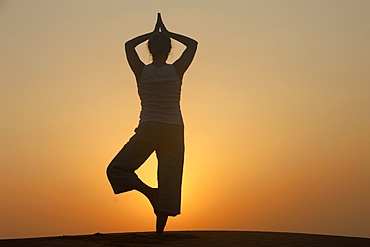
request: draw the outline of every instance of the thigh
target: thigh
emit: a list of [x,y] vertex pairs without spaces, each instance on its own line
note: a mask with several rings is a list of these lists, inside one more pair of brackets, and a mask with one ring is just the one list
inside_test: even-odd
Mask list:
[[154,151],[159,139],[160,134],[156,128],[147,124],[142,124],[144,125],[139,125],[139,127],[135,129],[135,133],[116,156],[113,160],[114,166],[118,166],[122,169],[130,171],[133,171],[139,168]]

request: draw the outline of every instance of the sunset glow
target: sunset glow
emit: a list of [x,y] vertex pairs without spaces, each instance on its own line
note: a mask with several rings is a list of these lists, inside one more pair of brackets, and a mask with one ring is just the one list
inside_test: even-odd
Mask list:
[[[203,230],[210,229],[302,232],[370,237],[370,72],[370,1],[363,0],[285,1],[262,0],[240,1],[103,1],[99,0],[83,1],[12,0],[0,2],[0,85],[1,89],[0,220],[0,238],[11,238],[104,232],[153,231],[155,222],[151,204],[136,191],[114,196],[105,173],[106,167],[114,156],[129,139],[138,123],[140,104],[134,77],[126,61],[122,45],[128,39],[153,29],[157,12],[161,12],[168,29],[194,37],[199,43],[196,58],[184,77],[181,104],[185,125],[185,165],[183,185],[182,214],[168,221],[167,230]],[[138,172],[141,178],[151,186],[156,186],[156,161],[154,153]],[[184,47],[175,42],[169,62],[175,61]],[[139,50],[142,61],[151,61],[143,44]]]

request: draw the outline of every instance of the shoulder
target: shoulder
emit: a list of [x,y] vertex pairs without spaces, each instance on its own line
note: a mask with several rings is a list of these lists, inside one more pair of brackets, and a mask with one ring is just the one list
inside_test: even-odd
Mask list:
[[145,75],[150,74],[150,70],[152,69],[150,65],[151,64],[144,65],[146,64],[144,64],[141,70],[139,75],[137,77],[137,81],[138,83],[141,79],[142,80],[143,77],[145,77]]
[[172,72],[173,73],[181,79],[182,79],[182,76],[179,72],[174,64],[167,64],[165,65],[167,70]]

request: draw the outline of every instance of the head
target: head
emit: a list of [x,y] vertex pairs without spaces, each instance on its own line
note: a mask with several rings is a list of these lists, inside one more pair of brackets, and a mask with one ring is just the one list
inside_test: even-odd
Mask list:
[[154,59],[155,57],[164,56],[167,58],[172,48],[171,41],[170,37],[166,34],[162,32],[156,32],[150,37],[147,45],[150,53]]

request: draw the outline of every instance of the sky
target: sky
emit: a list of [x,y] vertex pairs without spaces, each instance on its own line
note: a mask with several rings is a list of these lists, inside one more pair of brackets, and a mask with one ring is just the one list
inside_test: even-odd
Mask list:
[[[136,36],[154,30],[157,12],[161,12],[163,20],[169,30],[192,37],[199,42],[197,54],[183,81],[181,105],[185,124],[186,151],[183,184],[182,214],[168,221],[166,230],[233,230],[298,232],[370,237],[370,46],[370,1],[364,0],[247,0],[157,1],[69,0],[59,1],[37,0],[2,0],[0,4],[0,138],[0,239],[44,236],[143,231],[154,231],[155,219],[150,204],[144,196],[134,191],[114,196],[106,176],[106,166],[133,134],[139,119],[140,104],[134,76],[128,66],[123,48],[124,42]],[[139,177],[151,186],[156,187],[156,160],[154,154],[138,171]],[[168,62],[175,62],[185,47],[175,41]],[[144,63],[150,63],[150,57],[144,43],[137,49]]]

